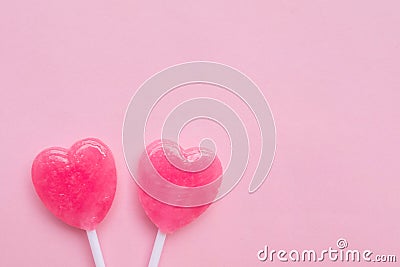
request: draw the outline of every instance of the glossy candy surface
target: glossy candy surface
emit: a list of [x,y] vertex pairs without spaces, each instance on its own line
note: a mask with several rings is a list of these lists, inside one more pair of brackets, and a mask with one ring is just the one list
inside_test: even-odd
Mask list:
[[77,142],[69,149],[55,147],[46,149],[37,155],[32,166],[32,181],[38,195],[44,204],[55,216],[71,226],[85,230],[93,230],[103,220],[110,208],[114,198],[117,180],[114,160],[111,152],[107,146],[98,139],[88,138]]
[[[139,162],[139,175],[144,176],[148,175],[155,170],[165,179],[172,183],[180,186],[195,187],[206,185],[222,177],[222,167],[220,161],[216,156],[206,168],[198,172],[194,172],[182,170],[174,166],[166,157],[165,153],[174,154],[177,156],[176,150],[179,149],[182,154],[178,156],[183,165],[190,169],[191,167],[198,168],[198,162],[197,160],[200,156],[198,148],[192,148],[187,150],[183,150],[174,142],[167,140],[158,140],[147,146],[146,151],[147,155],[143,153],[141,160]],[[210,204],[194,207],[181,207],[169,205],[159,201],[150,196],[140,188],[139,190],[139,199],[146,214],[155,225],[164,233],[171,233],[195,220],[198,217],[210,206]],[[154,168],[147,167],[143,159],[148,156]],[[215,197],[219,191],[217,187],[212,193]],[[203,153],[203,156],[210,156],[211,154]]]

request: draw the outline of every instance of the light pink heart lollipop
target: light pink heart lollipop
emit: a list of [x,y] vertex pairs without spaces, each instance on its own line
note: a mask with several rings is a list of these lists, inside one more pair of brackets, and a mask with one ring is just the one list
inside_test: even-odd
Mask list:
[[[144,179],[151,176],[154,171],[157,171],[160,176],[172,183],[180,186],[191,187],[197,187],[206,185],[211,183],[222,177],[222,167],[219,159],[210,151],[208,154],[207,150],[202,149],[201,155],[198,148],[192,148],[185,150],[181,148],[174,142],[167,140],[158,140],[148,145],[139,162],[138,173],[140,179]],[[178,229],[190,223],[202,214],[211,204],[194,207],[181,207],[169,205],[153,198],[141,189],[139,189],[139,200],[146,214],[150,219],[159,229],[150,259],[149,266],[157,266],[160,258],[162,249],[166,235],[172,233]],[[209,157],[209,165],[199,171],[194,171],[199,168],[198,162],[201,157]],[[175,160],[180,160],[181,166],[185,166],[185,170],[180,169],[174,164],[170,162],[171,158],[166,156],[166,154],[174,156]],[[219,183],[210,193],[214,199],[217,194]],[[151,164],[145,164],[150,160]]]
[[46,149],[39,153],[35,159],[32,166],[32,181],[39,197],[47,208],[58,218],[67,224],[80,229],[86,230],[91,247],[96,266],[105,266],[95,228],[104,218],[110,208],[113,201],[116,189],[116,172],[114,160],[110,149],[98,139],[88,138],[77,142],[69,149],[55,147]]

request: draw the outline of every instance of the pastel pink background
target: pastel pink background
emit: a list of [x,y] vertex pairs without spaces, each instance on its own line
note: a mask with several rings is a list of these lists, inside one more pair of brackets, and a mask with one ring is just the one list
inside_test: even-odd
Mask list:
[[[1,127],[0,210],[1,217],[0,266],[94,266],[85,233],[65,225],[53,217],[40,202],[31,184],[30,169],[33,158],[43,148],[54,145],[67,147],[80,138],[94,136],[106,142],[114,152],[119,177],[116,198],[108,215],[98,230],[107,266],[146,266],[156,232],[155,228],[146,218],[137,199],[136,187],[125,166],[121,141],[123,116],[130,99],[142,82],[155,73],[170,65],[195,60],[217,61],[238,68],[257,83],[267,98],[274,114],[277,130],[277,149],[275,162],[267,180],[258,192],[250,195],[246,192],[252,173],[247,173],[240,184],[226,198],[216,203],[198,220],[167,238],[160,266],[268,266],[257,260],[257,251],[267,245],[275,249],[325,249],[336,244],[338,238],[345,237],[352,249],[370,249],[377,253],[400,255],[399,205],[400,95],[400,20],[398,1],[243,1],[168,1],[156,3],[149,1],[3,1],[0,5],[0,116]],[[324,265],[362,266],[363,264],[324,261]],[[387,264],[372,264],[368,266],[383,266]],[[223,148],[220,156],[226,159]]]

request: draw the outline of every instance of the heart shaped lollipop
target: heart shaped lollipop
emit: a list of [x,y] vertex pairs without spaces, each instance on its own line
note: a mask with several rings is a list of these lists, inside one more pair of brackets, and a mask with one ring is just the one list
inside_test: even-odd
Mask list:
[[[198,148],[192,148],[185,150],[181,148],[174,142],[167,140],[157,140],[146,147],[146,150],[139,161],[138,174],[143,179],[151,176],[152,172],[157,171],[160,176],[172,183],[180,186],[191,187],[197,187],[209,184],[222,177],[222,167],[219,159],[212,153],[207,153],[207,150],[202,149],[202,153]],[[139,189],[139,200],[146,214],[155,225],[159,228],[149,265],[150,266],[157,266],[165,238],[165,234],[171,233],[195,220],[198,217],[210,206],[210,204],[194,207],[181,207],[169,205],[153,198],[141,189]],[[185,166],[185,170],[180,169],[170,161],[166,154],[174,155],[176,160],[180,160],[181,166]],[[198,171],[195,170],[199,168],[199,158],[209,157],[209,160],[203,161],[211,163]],[[218,186],[208,193],[215,197],[218,192]],[[144,164],[148,158],[151,164]]]
[[37,155],[32,166],[32,181],[39,197],[47,208],[58,218],[67,224],[87,231],[89,239],[95,258],[96,266],[104,266],[95,230],[96,226],[103,220],[111,206],[113,201],[116,189],[116,172],[114,160],[111,152],[107,146],[98,139],[88,138],[77,142],[69,149],[55,147],[46,149]]

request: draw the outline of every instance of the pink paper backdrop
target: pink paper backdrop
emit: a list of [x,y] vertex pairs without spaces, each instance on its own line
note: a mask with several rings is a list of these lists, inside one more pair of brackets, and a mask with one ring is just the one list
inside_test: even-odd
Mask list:
[[[243,1],[168,1],[157,3],[150,1],[17,1],[3,1],[0,5],[0,114],[1,129],[0,208],[2,232],[0,240],[0,266],[92,266],[93,262],[85,233],[67,226],[53,217],[40,202],[31,184],[30,169],[33,158],[42,148],[55,145],[69,147],[75,140],[89,136],[98,137],[108,144],[115,154],[119,181],[115,202],[98,232],[107,266],[146,266],[157,229],[147,220],[137,200],[136,187],[127,170],[123,158],[121,134],[124,113],[131,97],[142,83],[153,74],[170,65],[193,60],[217,61],[238,68],[257,83],[267,98],[274,114],[277,130],[277,152],[273,168],[267,180],[257,193],[249,196],[247,189],[251,176],[249,171],[232,193],[214,205],[198,220],[167,238],[160,266],[269,266],[271,263],[257,261],[257,251],[267,245],[274,249],[310,249],[321,250],[336,246],[336,239],[345,237],[352,249],[369,249],[381,254],[394,254],[400,257],[399,196],[400,104],[400,21],[398,1]],[[333,263],[326,260],[323,265],[363,266],[364,263]],[[371,263],[367,266],[393,266],[397,264]],[[220,156],[226,161],[226,153],[222,148]],[[276,266],[296,264],[275,262]],[[257,137],[257,132],[250,131],[251,137]],[[255,164],[253,154],[249,169]],[[309,266],[307,261],[298,265]],[[203,94],[210,91],[198,89]]]

